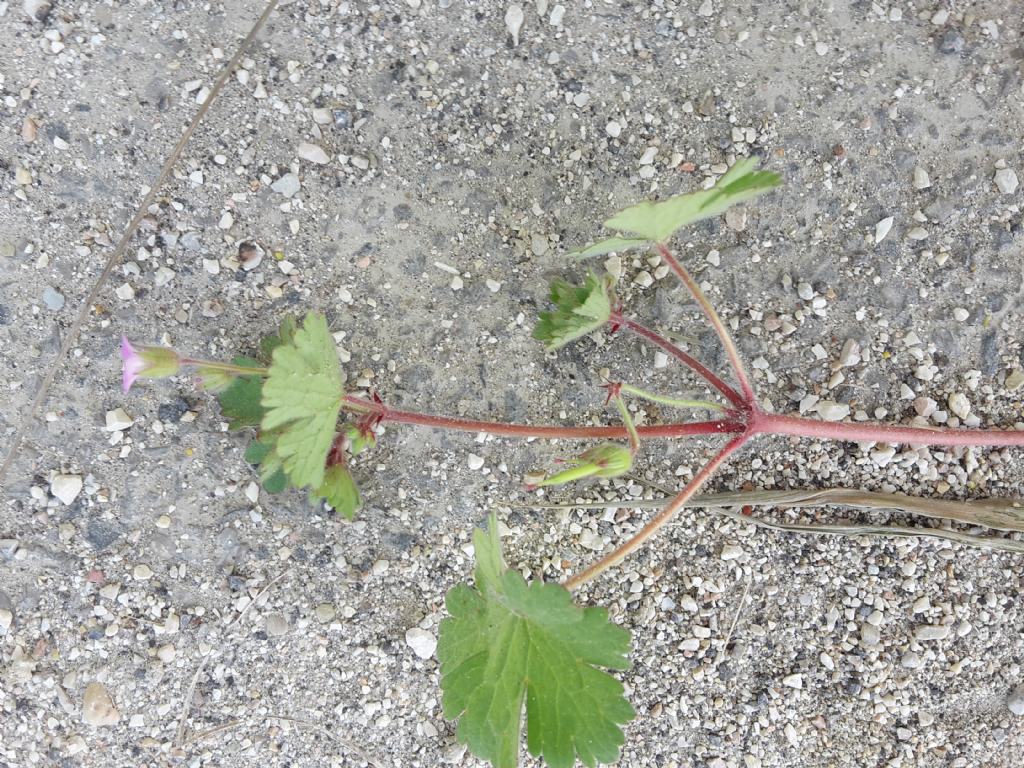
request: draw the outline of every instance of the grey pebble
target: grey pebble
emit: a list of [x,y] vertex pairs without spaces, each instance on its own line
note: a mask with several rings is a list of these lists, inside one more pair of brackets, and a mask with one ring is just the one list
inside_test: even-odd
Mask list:
[[877,646],[880,642],[880,632],[877,627],[870,623],[864,623],[861,627],[860,634],[862,646],[871,647]]
[[65,304],[65,297],[57,290],[51,287],[46,287],[43,292],[42,299],[47,308],[53,311],[59,311]]
[[1024,716],[1024,684],[1020,684],[1011,692],[1007,699],[1007,706],[1012,713],[1018,716]]
[[317,604],[315,611],[316,619],[322,623],[328,623],[334,619],[336,615],[336,607],[331,603],[325,603]]
[[912,651],[906,651],[901,658],[901,665],[907,669],[919,669],[922,665],[922,659],[918,654]]
[[300,190],[301,186],[298,176],[290,172],[285,174],[271,184],[271,189],[276,192],[286,197],[292,197]]
[[920,641],[941,640],[947,638],[950,632],[949,625],[921,625],[914,632],[914,636],[915,640]]
[[288,622],[286,618],[283,614],[275,612],[267,615],[265,618],[265,628],[268,635],[275,637],[281,636],[287,633],[288,629]]

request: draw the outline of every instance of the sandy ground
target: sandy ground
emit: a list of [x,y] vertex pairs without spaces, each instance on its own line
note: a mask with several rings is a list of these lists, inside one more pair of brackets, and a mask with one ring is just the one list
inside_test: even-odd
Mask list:
[[[405,639],[410,627],[436,635],[446,589],[470,575],[469,533],[494,508],[506,525],[510,560],[554,580],[635,531],[650,511],[530,511],[520,478],[573,448],[390,427],[356,471],[368,505],[352,525],[308,505],[302,493],[267,496],[242,458],[246,436],[228,433],[213,401],[185,377],[119,391],[119,335],[219,358],[250,350],[287,312],[326,311],[352,386],[372,387],[394,404],[468,416],[562,423],[611,423],[596,372],[605,367],[642,386],[698,391],[636,340],[600,335],[550,356],[529,336],[551,276],[581,272],[561,255],[599,236],[603,217],[636,199],[694,189],[740,155],[760,154],[786,185],[728,220],[702,222],[676,243],[731,323],[764,402],[779,410],[815,409],[815,399],[850,405],[852,418],[1010,426],[1021,421],[1021,219],[1022,19],[1016,2],[720,2],[523,2],[523,27],[510,35],[504,3],[437,0],[371,3],[310,0],[282,3],[198,131],[106,286],[5,480],[0,511],[0,766],[398,766],[475,765],[440,714],[436,658],[420,659]],[[620,766],[1020,766],[1024,760],[1022,556],[921,539],[847,539],[771,533],[699,510],[686,513],[656,544],[583,592],[634,632],[634,668],[623,676],[639,716],[628,728]],[[174,143],[263,6],[252,2],[31,2],[0,1],[0,441],[8,445],[88,290]],[[1014,451],[944,451],[764,440],[728,464],[713,487],[861,487],[951,498],[1021,495],[1024,467]],[[620,291],[630,311],[678,334],[703,358],[725,365],[712,336],[658,261],[623,256]],[[552,492],[551,500],[653,497],[687,477],[713,442],[649,445],[635,479]],[[258,265],[239,263],[239,243],[258,242],[266,254]],[[836,367],[849,338],[862,349],[859,361]],[[840,509],[804,511],[804,520],[858,516]],[[900,514],[870,520],[922,523]]]

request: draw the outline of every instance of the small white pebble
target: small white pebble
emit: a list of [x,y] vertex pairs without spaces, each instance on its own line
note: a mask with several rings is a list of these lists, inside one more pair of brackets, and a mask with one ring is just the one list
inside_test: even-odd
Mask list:
[[134,424],[134,420],[120,407],[106,412],[105,421],[105,429],[110,432],[126,430]]
[[729,561],[739,559],[744,553],[743,549],[737,545],[729,544],[725,544],[722,548],[720,556],[723,561]]
[[888,234],[892,227],[894,219],[891,215],[881,220],[876,224],[875,229],[874,240],[876,244],[882,242]]
[[818,402],[816,409],[817,414],[825,421],[840,421],[848,416],[850,412],[850,406],[846,404],[842,404],[829,400],[823,400]]
[[406,642],[418,658],[425,660],[430,659],[433,655],[437,646],[437,639],[431,632],[415,627],[408,630],[405,634]]
[[949,395],[947,402],[949,409],[957,416],[962,419],[966,419],[969,415],[971,411],[971,403],[965,394],[961,392],[957,392]]
[[653,284],[654,280],[650,273],[645,270],[643,270],[635,276],[632,282],[644,288],[648,287]]
[[473,453],[469,453],[467,458],[467,462],[470,469],[475,471],[481,469],[485,463],[483,458]]
[[1016,172],[1012,169],[1008,168],[1001,168],[995,172],[993,180],[1000,192],[1004,194],[1012,194],[1017,190],[1019,182]]
[[798,690],[802,690],[802,676],[799,674],[791,674],[782,679],[783,685]]

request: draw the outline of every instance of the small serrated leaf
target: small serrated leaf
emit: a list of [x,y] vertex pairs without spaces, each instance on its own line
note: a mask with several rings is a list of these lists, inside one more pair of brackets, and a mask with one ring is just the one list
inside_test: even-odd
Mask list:
[[580,249],[569,252],[567,256],[571,258],[582,260],[615,252],[623,252],[648,246],[651,242],[646,239],[638,239],[615,237],[611,237]]
[[284,317],[281,322],[277,333],[264,337],[261,341],[260,346],[263,360],[270,363],[274,349],[284,344],[291,344],[298,327],[295,316],[289,314]]
[[339,367],[335,347],[324,317],[318,313],[309,313],[302,328],[295,332],[290,343],[282,344],[273,350],[273,360],[263,387],[261,404],[265,411],[260,425],[263,431],[277,430],[275,450],[291,483],[297,487],[318,487],[324,479],[325,462],[333,440],[343,394]]
[[619,231],[632,233],[655,242],[664,242],[679,228],[701,220],[719,215],[731,206],[762,194],[780,183],[780,176],[774,172],[757,171],[758,162],[757,158],[746,158],[736,162],[718,181],[711,189],[674,196],[657,203],[646,201],[622,210],[603,223],[606,227]]
[[571,768],[577,759],[588,767],[615,761],[624,738],[620,725],[635,717],[620,682],[601,668],[628,669],[629,632],[611,623],[605,609],[575,605],[569,592],[559,585],[525,581],[517,571],[504,568],[495,518],[492,514],[487,532],[475,531],[476,589],[461,583],[448,592],[445,603],[450,616],[441,622],[437,654],[441,664],[444,717],[458,720],[457,736],[476,756],[489,761],[497,768],[514,768],[518,765],[523,715],[526,719],[527,745],[530,754],[544,759],[551,768]]
[[353,519],[361,504],[361,497],[358,488],[347,467],[340,464],[334,464],[326,469],[323,481],[315,492],[310,493],[312,498],[323,498],[336,511],[349,520]]
[[281,458],[274,452],[273,435],[264,435],[248,444],[243,457],[248,463],[258,466],[262,485],[265,491],[272,493],[280,493],[288,488],[288,479],[282,468]]
[[[255,375],[251,376],[233,376],[233,381],[216,394],[222,413],[229,421],[229,429],[236,430],[251,426],[258,426],[263,418],[264,410],[261,404],[263,381],[262,376]],[[261,367],[259,361],[245,357],[235,357],[232,362],[236,365],[247,367]]]
[[597,330],[609,320],[614,300],[611,293],[611,278],[599,278],[591,272],[582,286],[575,286],[559,279],[552,282],[550,297],[557,309],[539,313],[539,319],[533,333],[534,338],[542,341],[549,350],[556,350],[573,340]]

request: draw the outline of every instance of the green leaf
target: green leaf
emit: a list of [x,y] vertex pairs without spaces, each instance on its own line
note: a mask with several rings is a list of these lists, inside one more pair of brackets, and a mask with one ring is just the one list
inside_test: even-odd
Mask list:
[[552,281],[550,298],[557,308],[550,312],[541,312],[532,336],[544,343],[549,350],[556,350],[573,340],[590,333],[604,325],[610,317],[613,300],[610,277],[599,278],[591,272],[582,286],[574,286],[560,279]]
[[323,498],[336,511],[347,519],[352,520],[361,505],[361,498],[358,488],[347,467],[340,464],[335,464],[327,468],[323,481],[315,492],[311,494],[312,499]]
[[622,252],[647,246],[651,241],[644,239],[636,239],[616,237],[611,237],[591,245],[568,253],[568,257],[582,260],[615,252]]
[[462,583],[447,592],[446,604],[450,617],[441,622],[438,655],[441,666],[442,706],[445,718],[458,719],[457,736],[474,754],[500,768],[514,768],[518,764],[524,708],[528,751],[554,768],[572,768],[578,758],[586,767],[615,761],[624,738],[620,725],[635,717],[621,683],[601,668],[628,669],[629,632],[611,623],[604,608],[579,608],[562,586],[540,582],[527,583],[517,571],[507,570],[502,560],[495,516],[491,516],[488,532],[476,531],[473,537],[477,562],[475,590]]
[[275,441],[275,450],[290,481],[296,487],[308,486],[316,488],[323,482],[326,458],[333,440],[343,394],[341,377],[334,344],[323,315],[311,312],[306,318],[302,328],[295,332],[290,342],[279,345],[273,351],[272,363],[262,389],[262,406],[266,410],[260,425],[263,431],[279,430]]
[[347,448],[350,454],[354,457],[359,455],[364,451],[376,447],[376,435],[370,430],[364,430],[354,424],[350,424],[345,426],[345,432],[348,444]]
[[291,344],[298,328],[296,318],[292,315],[286,315],[282,320],[277,334],[268,335],[261,340],[260,346],[263,359],[268,362],[271,360],[274,349],[284,344]]
[[247,446],[244,457],[247,462],[259,466],[259,472],[263,489],[270,493],[280,493],[288,488],[288,478],[282,468],[282,463],[274,448],[272,440],[265,443],[269,436],[264,436],[264,440],[258,439],[254,440]]
[[[236,430],[249,426],[259,426],[264,415],[264,410],[261,404],[263,378],[258,375],[252,376],[234,376],[230,384],[216,394],[223,414],[229,421],[229,429]],[[236,365],[247,367],[261,367],[260,362],[251,358],[243,357],[235,357],[232,362]]]
[[746,158],[736,162],[733,166],[711,189],[675,196],[657,203],[647,201],[625,209],[603,223],[608,228],[632,233],[655,242],[664,242],[679,228],[703,219],[719,215],[731,206],[760,195],[778,185],[781,179],[777,173],[757,170],[758,160],[754,158]]

